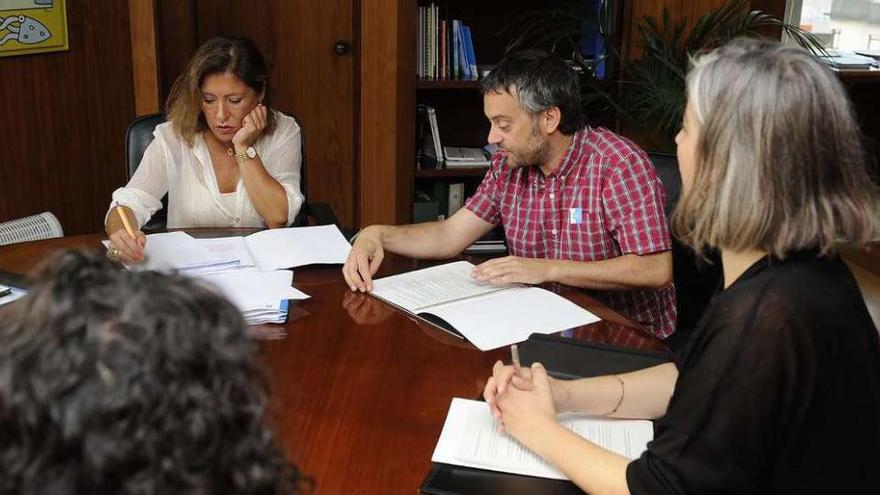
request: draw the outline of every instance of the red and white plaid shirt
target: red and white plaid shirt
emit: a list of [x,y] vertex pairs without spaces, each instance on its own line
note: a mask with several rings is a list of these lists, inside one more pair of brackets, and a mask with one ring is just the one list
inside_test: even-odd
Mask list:
[[[608,259],[627,254],[647,255],[671,250],[670,232],[664,211],[665,191],[647,155],[634,143],[603,128],[586,128],[576,131],[571,145],[558,168],[546,178],[537,166],[523,167],[512,170],[505,165],[506,153],[498,152],[492,158],[492,165],[474,195],[467,200],[466,208],[488,223],[503,225],[510,253],[522,257],[592,261]],[[660,290],[594,291],[590,293],[662,339],[674,332],[676,318],[675,289],[671,286]]]

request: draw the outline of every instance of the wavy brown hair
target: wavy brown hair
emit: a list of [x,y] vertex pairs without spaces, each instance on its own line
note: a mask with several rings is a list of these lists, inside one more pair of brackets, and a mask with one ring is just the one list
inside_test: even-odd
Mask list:
[[707,246],[735,251],[758,249],[780,258],[793,251],[816,249],[824,254],[834,252],[842,244],[864,244],[878,234],[876,207],[877,190],[868,173],[862,139],[849,101],[837,75],[804,49],[766,40],[739,39],[696,59],[688,78],[688,100],[700,124],[695,161],[693,183],[672,216],[675,234],[700,253]]
[[299,489],[297,469],[285,458],[265,420],[268,385],[254,361],[254,344],[246,337],[244,321],[234,306],[210,290],[183,276],[119,270],[101,255],[69,251],[50,261],[26,297],[8,306],[0,316],[0,493],[73,495],[83,493],[143,494],[176,493],[201,494],[216,493],[249,494],[295,493]]
[[[262,102],[267,108],[271,108],[271,94],[268,69],[262,54],[254,43],[250,39],[242,37],[221,36],[210,39],[201,45],[184,70],[175,81],[170,91],[166,105],[166,113],[175,130],[188,145],[192,146],[195,135],[207,129],[207,123],[201,109],[202,96],[201,87],[205,78],[212,75],[231,74],[259,94],[265,90]],[[277,124],[274,112],[267,111],[267,123],[264,133],[271,135]]]

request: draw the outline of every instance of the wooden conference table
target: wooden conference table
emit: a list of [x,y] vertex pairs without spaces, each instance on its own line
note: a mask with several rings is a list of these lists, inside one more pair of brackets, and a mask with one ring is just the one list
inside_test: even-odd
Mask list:
[[[294,286],[313,298],[293,304],[288,324],[253,327],[256,334],[275,338],[261,341],[261,351],[272,387],[272,420],[288,455],[304,473],[315,480],[315,493],[414,494],[431,466],[430,459],[452,397],[478,398],[495,360],[509,361],[508,350],[481,352],[468,343],[424,323],[420,323],[372,297],[350,291],[344,281],[339,265],[304,267],[294,271]],[[563,295],[598,315],[603,321],[576,330],[579,337],[597,342],[622,344],[645,349],[665,350],[662,343],[644,335],[635,325],[581,291],[567,290]],[[25,274],[53,252],[62,248],[100,248],[103,233],[18,244],[0,247],[0,270]],[[384,263],[378,277],[426,266],[423,262],[391,256]],[[191,232],[198,236],[219,236],[214,231]]]

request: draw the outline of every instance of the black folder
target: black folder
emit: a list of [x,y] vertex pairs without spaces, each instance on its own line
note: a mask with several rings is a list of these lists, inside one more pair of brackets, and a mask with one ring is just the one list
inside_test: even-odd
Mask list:
[[[523,365],[527,366],[537,361],[543,364],[552,377],[567,379],[623,373],[645,368],[671,361],[671,355],[663,352],[631,349],[608,345],[581,341],[553,335],[532,334],[528,340],[519,345],[520,358]],[[435,463],[420,487],[420,492],[431,495],[472,495],[496,493],[523,495],[558,495],[583,494],[571,481],[539,478],[439,463]]]

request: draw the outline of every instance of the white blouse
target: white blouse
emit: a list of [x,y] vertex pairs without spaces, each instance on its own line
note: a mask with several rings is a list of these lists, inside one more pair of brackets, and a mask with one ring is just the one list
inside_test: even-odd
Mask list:
[[[162,207],[161,198],[168,193],[167,228],[209,227],[267,227],[249,198],[243,182],[240,178],[236,191],[225,195],[220,193],[207,145],[201,133],[195,136],[192,148],[177,135],[169,121],[156,127],[154,134],[155,138],[145,151],[142,161],[127,185],[114,191],[109,215],[115,205],[123,205],[132,209],[141,228]],[[300,189],[301,151],[301,130],[294,119],[276,111],[277,127],[273,133],[261,136],[254,145],[268,173],[281,184],[286,193],[288,210],[288,224],[292,222],[302,205],[304,199]]]

